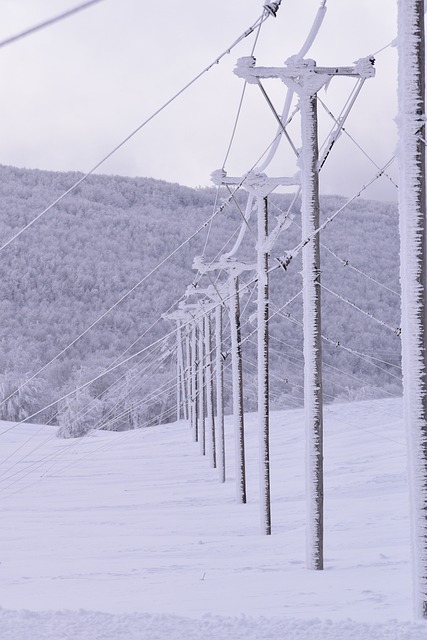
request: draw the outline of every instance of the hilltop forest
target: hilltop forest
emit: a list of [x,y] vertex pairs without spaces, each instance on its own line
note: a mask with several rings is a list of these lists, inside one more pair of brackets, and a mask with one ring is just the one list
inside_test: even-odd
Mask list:
[[[60,357],[55,357],[191,235],[211,216],[214,210],[228,195],[209,188],[194,189],[153,179],[93,175],[0,252],[1,275],[0,282],[0,391],[4,401],[0,409],[2,419],[23,419],[51,404],[50,408],[39,413],[36,420],[58,422],[56,400],[103,371],[147,330],[147,334],[127,353],[135,352],[170,332],[174,325],[162,319],[149,329],[197,276],[192,266],[194,256],[204,254],[207,261],[231,246],[241,223],[246,194],[240,193],[206,228],[168,260]],[[322,267],[324,388],[326,401],[395,395],[400,394],[400,340],[398,336],[400,317],[397,207],[393,204],[358,199],[344,210],[322,231]],[[280,312],[276,311],[301,290],[301,261],[296,257],[285,271],[276,259],[294,248],[301,238],[299,202],[295,204],[293,224],[281,235],[271,252],[271,264],[279,266],[271,275],[271,387],[273,408],[283,408],[302,403],[302,363],[301,295]],[[0,166],[0,246],[4,244],[80,178],[80,173],[59,173]],[[110,385],[125,372],[119,368],[85,389],[81,402],[97,397],[97,420],[112,404]],[[246,340],[244,380],[247,411],[256,408],[256,337]],[[174,376],[173,355],[135,391],[142,398]],[[141,427],[159,418],[159,405],[153,404],[149,413],[140,414],[137,426],[134,419],[115,421],[111,428]],[[244,337],[254,330],[249,318],[256,309],[256,291],[242,297]],[[250,259],[255,257],[255,219],[250,222],[239,256]],[[276,216],[290,205],[290,194],[271,195],[270,227],[274,226]],[[328,196],[322,198],[322,219],[329,217],[346,202],[342,197]],[[161,400],[163,409],[174,405],[174,385]],[[226,378],[228,410],[230,380]],[[25,385],[21,386],[42,368],[42,372]]]

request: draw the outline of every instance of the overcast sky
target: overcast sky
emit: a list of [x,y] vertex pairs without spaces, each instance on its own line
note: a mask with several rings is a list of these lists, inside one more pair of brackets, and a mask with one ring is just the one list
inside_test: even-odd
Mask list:
[[[2,98],[0,102],[0,164],[31,168],[87,171],[126,136],[222,52],[262,14],[262,0],[104,0],[77,15],[0,50]],[[210,185],[210,172],[222,166],[234,123],[243,83],[232,71],[237,58],[251,53],[253,38],[248,38],[152,122],[98,171],[103,173],[154,177],[191,186]],[[396,0],[327,0],[328,14],[309,56],[320,65],[347,65],[386,46],[396,35]],[[394,154],[396,143],[396,49],[390,47],[376,57],[377,78],[367,81],[347,125],[347,130],[380,167]],[[283,0],[277,19],[269,19],[261,31],[255,54],[260,65],[279,66],[302,47],[321,0]],[[277,126],[257,87],[248,87],[235,141],[226,165],[229,174],[240,175],[249,169],[272,140]],[[322,175],[322,191],[350,196],[374,176],[376,169],[354,143],[342,137]],[[2,0],[0,7],[0,40],[78,4],[80,0]],[[336,116],[354,84],[351,79],[333,79],[327,91],[319,94]],[[268,172],[271,176],[293,174],[293,156],[283,144]],[[384,177],[363,194],[368,198],[395,199],[397,189]],[[286,87],[277,79],[265,84],[280,112]],[[321,111],[322,136],[330,123]],[[396,180],[396,166],[391,172]]]

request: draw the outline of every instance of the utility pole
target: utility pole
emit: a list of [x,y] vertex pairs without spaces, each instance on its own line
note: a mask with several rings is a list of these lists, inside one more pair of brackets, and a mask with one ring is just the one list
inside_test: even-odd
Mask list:
[[203,456],[206,455],[206,416],[205,411],[206,407],[205,400],[205,370],[204,335],[204,325],[203,318],[200,318],[198,322],[198,389],[199,434],[199,444],[200,452]]
[[177,323],[178,346],[181,342],[181,348],[178,347],[177,355],[178,373],[181,383],[179,386],[181,399],[180,404],[183,408],[184,415],[184,419],[188,421],[190,428],[194,431],[195,410],[192,395],[193,373],[192,356],[192,352],[194,348],[192,337],[194,324],[194,319],[185,303],[180,303],[179,308],[173,312],[162,316],[168,319],[176,319]]
[[398,0],[399,102],[398,122],[399,130],[399,206],[401,241],[402,331],[402,360],[404,415],[408,447],[408,462],[411,514],[413,594],[416,617],[427,618],[427,356],[426,313],[426,179],[425,142],[426,138],[425,115],[425,55],[424,0]]
[[177,413],[178,422],[181,417],[181,413],[183,414],[184,420],[187,420],[187,406],[186,383],[186,378],[184,366],[184,353],[183,348],[184,346],[181,322],[181,318],[177,318],[177,352],[178,370],[179,392],[180,396]]
[[230,286],[230,319],[231,339],[233,402],[234,429],[235,435],[236,467],[236,479],[237,501],[243,504],[247,503],[246,480],[245,445],[244,420],[243,381],[240,311],[239,280],[239,275],[235,272],[231,272],[229,280]]
[[[307,554],[307,565],[309,569],[322,570],[324,563],[323,553],[324,541],[324,495],[323,472],[323,402],[322,379],[322,339],[321,335],[320,242],[319,233],[302,250],[303,274],[304,346],[304,399],[306,430],[306,464],[307,533],[306,544]],[[301,160],[302,165],[301,222],[303,238],[309,237],[320,225],[319,181],[318,176],[318,148],[317,95],[309,92],[300,97],[302,142],[303,154]]]
[[197,329],[197,324],[195,320],[193,320],[191,330],[191,352],[192,356],[191,379],[191,389],[192,423],[193,441],[198,443],[198,427],[199,423],[198,400],[198,366],[199,368],[197,349],[198,338]]
[[214,405],[214,381],[213,368],[212,345],[212,334],[211,315],[209,310],[207,309],[204,316],[205,357],[206,399],[207,426],[209,441],[210,464],[212,468],[216,468],[216,447],[215,428]]
[[239,277],[242,272],[255,270],[255,264],[248,265],[243,262],[231,260],[223,256],[217,262],[206,265],[200,257],[196,257],[193,263],[193,267],[203,274],[221,269],[227,272],[229,287],[228,302],[230,322],[232,369],[233,415],[235,442],[236,488],[236,502],[244,504],[247,500],[246,477],[245,442],[243,388],[243,372],[241,340],[240,311]]
[[190,340],[191,338],[189,322],[188,316],[185,328],[185,359],[186,363],[185,372],[186,372],[185,379],[185,383],[187,403],[186,402],[187,410],[187,418],[191,428],[193,418],[192,417],[191,387],[192,372],[191,349],[191,345]]
[[[206,289],[189,287],[186,292],[186,296],[202,294],[210,299],[212,303],[201,302],[189,306],[199,309],[201,304],[207,310],[208,326],[205,325],[208,337],[206,341],[208,380],[207,386],[208,396],[207,400],[208,420],[208,428],[210,447],[210,455],[211,465],[218,468],[220,482],[225,482],[225,444],[224,421],[224,376],[223,353],[223,322],[222,311],[223,299],[219,292],[220,288],[211,286]],[[211,317],[212,311],[215,311],[215,348],[212,344],[212,334]],[[216,420],[215,417],[215,403],[216,405]]]
[[[214,407],[214,381],[211,313],[213,306],[211,302],[207,304],[205,300],[200,300],[196,303],[190,304],[186,302],[180,304],[180,309],[192,310],[194,314],[198,314],[199,336],[198,340],[199,360],[198,376],[199,388],[198,402],[199,406],[199,440],[201,453],[205,456],[209,452],[211,466],[216,469],[216,441]],[[189,287],[185,294],[187,298],[206,292],[198,288]]]
[[[306,448],[307,550],[307,569],[323,570],[323,415],[321,355],[320,263],[319,233],[303,248],[304,346],[304,393]],[[302,148],[298,155],[301,171],[303,240],[319,227],[317,112],[316,108],[317,92],[334,76],[345,76],[359,78],[368,78],[374,76],[373,59],[363,58],[352,67],[317,67],[315,61],[292,57],[284,68],[256,67],[256,59],[252,56],[240,59],[234,72],[248,83],[259,85],[271,108],[272,106],[260,81],[264,78],[278,78],[300,98]]]
[[177,351],[176,366],[176,417],[177,421],[180,421],[182,412],[186,421],[187,419],[187,407],[186,378],[184,367],[184,362],[183,343],[181,322],[184,317],[182,311],[177,311],[166,314],[162,314],[162,318],[165,320],[176,320],[176,333],[177,337],[176,344]]
[[223,312],[224,300],[226,294],[221,285],[211,285],[205,289],[197,288],[197,293],[204,294],[211,300],[211,304],[210,308],[215,311],[215,347],[210,347],[209,351],[212,356],[212,386],[214,381],[213,370],[213,354],[215,357],[215,394],[212,387],[212,401],[216,404],[216,419],[214,425],[212,425],[212,446],[215,446],[215,461],[218,469],[220,482],[224,484],[226,477],[225,444],[224,417],[224,359],[225,355],[223,352]]
[[215,360],[216,366],[216,405],[217,427],[218,440],[217,445],[217,456],[220,482],[224,483],[226,479],[225,439],[224,418],[224,368],[223,345],[223,312],[222,305],[218,299],[215,310],[215,352],[216,356]]
[[181,370],[180,351],[180,340],[181,340],[179,319],[177,322],[177,347],[176,370],[176,401],[177,405],[176,410],[176,420],[178,421],[180,420],[181,404],[181,374],[182,368]]
[[262,532],[266,535],[271,535],[271,498],[270,475],[270,437],[269,414],[269,346],[268,317],[269,313],[268,300],[269,242],[268,229],[268,195],[278,186],[293,186],[300,183],[297,178],[269,178],[264,174],[248,173],[244,178],[228,177],[224,171],[217,171],[212,174],[213,183],[220,185],[235,186],[240,184],[256,199],[258,212],[257,225],[258,234],[257,241],[257,263],[256,268],[258,284],[258,316],[257,326],[258,336],[257,356],[258,380],[258,414],[259,448],[260,502],[261,526]]

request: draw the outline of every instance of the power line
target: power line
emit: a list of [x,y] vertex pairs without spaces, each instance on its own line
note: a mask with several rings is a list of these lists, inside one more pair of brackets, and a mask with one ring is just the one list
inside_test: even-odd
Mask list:
[[400,294],[396,291],[385,285],[363,271],[353,265],[346,259],[344,259],[339,256],[329,248],[321,242],[321,247],[327,251],[339,261],[346,267],[348,267],[352,270],[373,282],[379,286],[393,294],[399,298],[400,298]]
[[207,73],[215,66],[239,44],[243,40],[254,32],[269,16],[268,12],[264,11],[260,18],[259,18],[224,51],[213,61],[193,78],[135,129],[95,165],[52,203],[42,211],[27,224],[16,233],[0,247],[0,252],[8,246],[42,217],[72,192],[89,177],[141,130],[203,76]]
[[[228,147],[223,161],[222,168],[224,169],[231,151],[232,146],[234,141],[237,130],[238,125],[240,118],[244,100],[247,87],[247,82],[244,82],[244,84],[238,106],[234,124],[232,130]],[[262,25],[262,22],[258,28],[254,43],[250,55],[253,56],[255,52],[256,47],[259,37]]]
[[35,25],[19,33],[0,41],[0,48],[8,45],[32,34],[74,15],[81,11],[90,7],[91,6],[103,1],[104,0],[88,0],[88,1],[60,14]]
[[[321,336],[324,341],[337,348],[340,348],[350,353],[359,359],[364,359],[359,353],[341,344],[340,340],[334,340],[323,334]],[[303,324],[304,323],[296,318],[292,317],[289,312],[284,313],[279,309],[275,312],[290,322],[302,328]],[[394,395],[385,389],[359,378],[353,374],[345,374],[364,384],[368,384],[372,387],[379,389],[383,392],[392,397]],[[379,369],[391,377],[396,378],[396,376],[390,372],[379,367],[368,360],[366,360],[367,363]],[[337,372],[343,373],[341,370],[329,364],[326,365],[339,371]]]
[[[370,162],[380,171],[381,168],[373,159],[361,146],[355,139],[347,130],[343,125],[341,126],[340,118],[336,118],[321,98],[317,95],[317,99],[320,103],[326,112],[332,119],[336,125],[340,126],[340,130],[344,132],[347,136],[353,143]],[[386,172],[382,172],[393,185],[397,190],[398,186],[397,183]]]
[[312,233],[300,242],[292,251],[288,252],[284,258],[276,258],[280,264],[276,268],[282,267],[286,271],[290,263],[301,251],[306,245],[310,242],[323,230],[343,211],[354,201],[361,196],[362,193],[377,180],[382,176],[387,169],[394,161],[396,157],[392,155],[392,157],[371,180],[366,183],[349,199],[337,210],[330,216]]
[[[117,380],[116,380],[105,390],[95,397],[91,398],[87,404],[75,413],[72,421],[73,425],[77,420],[82,418],[90,412],[93,404],[96,400],[114,387],[119,384],[122,379],[126,376],[128,372],[126,372]],[[0,462],[0,468],[11,458],[13,457],[36,436],[38,435],[43,428],[43,426],[34,432],[19,446]],[[148,363],[142,373],[143,373],[154,363],[154,359],[157,352],[161,347],[159,344],[156,349],[154,349],[152,354],[148,353],[142,361],[134,365],[132,368],[138,367],[147,359],[151,358],[153,361]],[[38,445],[18,460],[13,463],[10,467],[1,474],[2,476],[6,473],[11,471],[16,465],[24,461],[26,457],[33,454],[43,443]],[[48,442],[56,437],[56,433],[54,436],[50,436],[46,442]],[[58,415],[59,411],[55,413]]]
[[345,298],[339,294],[333,291],[321,283],[319,283],[320,287],[338,299],[344,302],[350,306],[364,315],[370,318],[382,326],[390,330],[398,336],[400,335],[401,331],[400,327],[392,327],[383,321],[377,318],[369,312],[359,307],[359,306]]
[[0,402],[0,406],[21,390],[27,384],[41,373],[83,337],[102,320],[115,308],[131,295],[135,290],[157,271],[206,227],[223,209],[227,205],[223,204],[194,232],[181,243],[167,256],[153,268],[137,283],[130,289],[108,309],[95,320],[89,326],[47,363],[28,379],[17,389],[11,394]]
[[[79,438],[75,438],[72,445],[64,445],[56,452],[51,453],[39,460],[37,460],[26,465],[24,469],[10,473],[17,465],[23,463],[28,456],[33,455],[41,446],[45,446],[48,442],[53,440],[57,437],[56,434],[52,435],[45,441],[39,444],[30,451],[25,454],[21,459],[16,461],[10,468],[4,471],[0,480],[0,484],[24,472],[24,477],[30,473],[29,469],[31,469],[37,464],[37,468],[50,459],[58,457],[64,450],[68,450],[72,447],[76,447],[81,443],[85,441],[86,437],[95,430],[99,428],[103,429],[107,425],[112,423],[119,418],[114,418],[113,420],[103,423],[94,426]],[[167,393],[173,386],[170,379],[161,388],[169,385],[166,390]],[[152,398],[163,394],[154,392],[151,395]],[[10,485],[9,485],[1,490],[6,490]],[[19,480],[23,478],[22,477],[17,479]],[[22,422],[15,425],[22,424]]]
[[[400,298],[400,294],[386,285],[360,269],[356,267],[346,258],[341,257],[322,242],[319,245],[341,263],[343,266],[347,267],[362,276],[386,290],[391,293]],[[275,203],[271,200],[271,205],[276,209],[284,216],[289,217],[289,215],[295,202],[296,198],[294,198],[286,213],[281,207],[280,207]],[[301,226],[292,218],[292,224],[296,226],[301,231]]]

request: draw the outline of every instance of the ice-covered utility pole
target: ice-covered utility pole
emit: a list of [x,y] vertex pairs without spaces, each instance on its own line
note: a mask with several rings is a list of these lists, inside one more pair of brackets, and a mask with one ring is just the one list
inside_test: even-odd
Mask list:
[[[304,400],[306,427],[306,449],[307,465],[306,469],[307,529],[307,565],[309,569],[322,570],[324,564],[323,553],[324,521],[323,450],[323,408],[322,361],[320,263],[320,239],[318,233],[313,240],[305,246],[302,252],[303,274],[304,372]],[[301,209],[302,213],[301,223],[303,239],[320,227],[320,215],[318,165],[317,95],[310,92],[300,98],[302,143],[301,167],[302,173]]]
[[215,355],[216,419],[216,456],[220,482],[224,483],[226,479],[225,442],[224,417],[224,359],[225,355],[223,349],[223,312],[224,300],[227,296],[222,287],[218,285],[208,287],[206,293],[214,304],[215,312]]
[[192,359],[191,376],[191,408],[192,406],[191,414],[193,438],[193,442],[198,442],[198,428],[199,420],[197,396],[198,392],[198,367],[199,365],[197,355],[197,343],[198,339],[197,330],[197,323],[193,320],[191,328],[191,355]]
[[192,417],[191,387],[192,371],[191,348],[191,329],[187,316],[187,321],[185,327],[185,384],[186,396],[187,418],[191,428],[193,418]]
[[184,417],[188,422],[194,436],[194,440],[197,441],[197,422],[196,399],[197,392],[195,380],[197,363],[193,361],[193,355],[196,351],[195,342],[197,338],[196,328],[194,318],[194,312],[192,313],[191,305],[187,306],[186,302],[181,302],[178,309],[171,313],[166,315],[166,319],[175,319],[181,323],[181,332],[184,328],[185,334],[185,340],[183,344],[183,352],[184,362],[182,362],[182,369],[183,383],[181,387],[184,406]]
[[246,482],[245,442],[244,425],[243,382],[243,373],[241,339],[240,312],[239,275],[245,271],[251,271],[255,270],[255,265],[224,258],[215,263],[205,264],[200,257],[196,257],[193,263],[193,267],[204,273],[221,269],[225,270],[228,274],[229,286],[228,303],[230,320],[232,371],[233,416],[235,440],[236,486],[236,498],[238,503],[246,503],[247,499]]
[[211,311],[207,309],[204,316],[205,359],[206,394],[206,402],[207,424],[208,434],[210,446],[209,449],[209,456],[211,467],[216,468],[216,445],[214,407],[214,377],[213,364],[212,341],[212,330]]
[[[206,289],[191,286],[186,289],[186,298],[197,295],[203,294],[206,299],[195,304],[184,302],[180,303],[180,309],[192,310],[193,315],[198,314],[203,310],[206,369],[206,385],[207,425],[210,463],[213,468],[218,467],[220,482],[225,482],[225,447],[224,424],[224,403],[222,341],[222,300],[219,294],[218,288],[210,287]],[[212,343],[212,314],[215,309],[215,349]],[[217,415],[215,421],[215,401],[217,410]],[[211,303],[207,302],[206,298],[210,299]]]
[[241,339],[240,305],[239,286],[239,272],[236,270],[230,270],[229,282],[230,284],[230,305],[229,309],[230,317],[232,368],[233,410],[235,438],[236,462],[236,493],[237,501],[244,504],[247,503],[245,448],[244,421],[243,384],[243,373]]
[[269,422],[269,373],[268,316],[269,312],[268,299],[269,242],[268,231],[268,195],[278,186],[293,186],[300,183],[294,178],[269,178],[264,174],[248,173],[245,179],[227,176],[225,172],[221,170],[213,173],[212,178],[216,185],[242,185],[256,200],[258,212],[257,227],[258,231],[257,244],[257,268],[258,294],[257,317],[258,344],[257,351],[258,373],[258,418],[259,440],[260,496],[261,527],[263,534],[271,535],[271,512]]
[[424,0],[398,0],[398,49],[399,53],[398,82],[399,172],[399,206],[401,245],[402,331],[402,359],[404,414],[408,448],[408,464],[411,510],[412,561],[414,605],[416,617],[427,618],[427,391],[426,278],[426,207],[425,118],[425,53]]
[[220,482],[224,483],[226,479],[225,437],[224,418],[224,365],[223,342],[223,309],[222,304],[217,303],[215,310],[215,351],[216,373],[216,404],[217,426],[218,441],[217,442],[217,457]]
[[[212,320],[211,316],[214,305],[205,299],[199,299],[197,303],[191,304],[187,302],[180,303],[180,309],[192,310],[194,315],[197,316],[196,322],[199,326],[199,337],[198,341],[199,359],[199,411],[199,416],[204,418],[199,421],[199,440],[201,453],[204,455],[208,452],[211,465],[214,469],[216,466],[216,439],[214,405],[214,375],[213,358],[212,335]],[[200,294],[205,293],[200,288],[188,287],[185,295],[187,299],[193,296],[197,297]],[[200,391],[202,382],[200,369],[203,369],[203,378],[204,390],[202,399]]]
[[185,421],[187,418],[187,406],[186,383],[186,374],[184,364],[184,345],[182,329],[181,319],[177,319],[177,344],[178,380],[179,392],[180,397],[178,402],[177,413],[177,419],[180,420],[182,412]]
[[181,418],[181,412],[183,412],[184,418],[187,421],[187,406],[186,383],[186,375],[184,367],[183,341],[182,334],[181,322],[184,317],[182,311],[176,311],[167,314],[163,314],[163,319],[176,321],[177,348],[176,371],[176,400],[177,404],[176,411],[176,417],[178,422]]
[[203,456],[206,455],[206,427],[205,378],[205,356],[204,325],[203,316],[197,321],[198,325],[198,342],[197,346],[198,360],[198,413],[199,420],[198,437],[200,452]]
[[[304,349],[304,394],[306,446],[307,544],[307,568],[318,570],[323,569],[323,422],[320,288],[320,264],[319,233],[304,247],[303,254]],[[374,76],[373,59],[369,58],[360,59],[353,67],[318,67],[314,60],[295,57],[289,59],[284,67],[256,67],[256,59],[251,55],[238,61],[235,73],[247,82],[260,86],[266,98],[266,93],[261,84],[262,79],[278,78],[299,96],[301,115],[301,148],[298,159],[301,171],[302,215],[302,231],[304,239],[319,227],[318,160],[317,112],[317,92],[334,76],[346,76],[360,78],[368,78]]]

